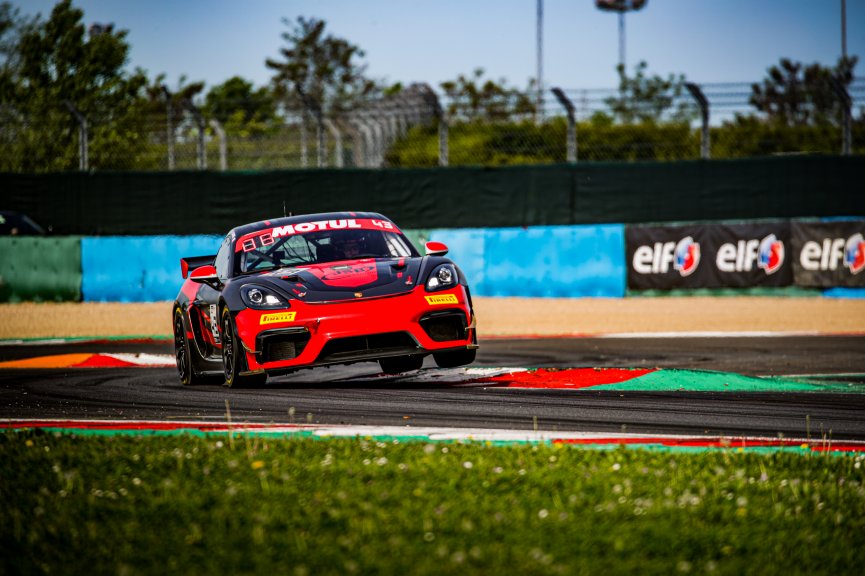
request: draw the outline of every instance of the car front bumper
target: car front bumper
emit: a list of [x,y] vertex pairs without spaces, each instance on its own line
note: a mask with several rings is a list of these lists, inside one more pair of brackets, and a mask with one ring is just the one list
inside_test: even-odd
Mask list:
[[238,335],[245,351],[249,372],[279,373],[307,367],[375,360],[388,357],[456,350],[476,347],[475,321],[464,286],[431,293],[419,287],[407,293],[393,296],[324,303],[309,303],[293,299],[290,308],[266,311],[247,309],[240,311],[235,318]]

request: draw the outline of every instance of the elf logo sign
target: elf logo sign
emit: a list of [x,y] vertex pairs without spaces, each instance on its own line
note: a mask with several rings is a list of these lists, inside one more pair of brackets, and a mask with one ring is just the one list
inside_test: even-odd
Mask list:
[[857,274],[865,268],[865,239],[862,234],[857,233],[849,238],[845,246],[845,256],[844,263],[845,267],[849,268],[852,274]]
[[847,238],[823,238],[821,242],[811,240],[804,243],[801,250],[799,260],[803,269],[810,271],[835,271],[841,266],[848,268],[851,274],[857,274],[865,268],[865,239],[861,233],[857,233]]
[[749,272],[755,268],[763,270],[767,276],[778,271],[783,266],[785,255],[785,247],[783,242],[777,239],[776,234],[769,234],[761,240],[757,239],[739,240],[735,243],[729,242],[721,245],[716,254],[716,266],[719,271],[728,273]]
[[700,262],[700,244],[694,241],[690,235],[676,242],[656,242],[652,245],[641,245],[635,250],[632,260],[633,269],[640,274],[665,274],[672,269],[679,272],[682,277],[688,276],[696,270]]

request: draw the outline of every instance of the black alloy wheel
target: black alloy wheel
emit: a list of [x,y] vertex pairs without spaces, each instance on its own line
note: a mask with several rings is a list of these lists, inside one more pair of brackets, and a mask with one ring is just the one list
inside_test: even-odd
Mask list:
[[229,310],[225,307],[222,314],[222,336],[223,344],[222,353],[225,384],[230,387],[252,387],[264,384],[267,378],[265,373],[246,375],[240,375],[246,368],[242,345],[237,337]]
[[176,309],[174,321],[174,347],[176,364],[182,385],[189,385],[190,381],[191,369],[185,330],[183,322],[181,309]]
[[196,385],[215,382],[216,378],[212,375],[200,374],[195,371],[192,346],[187,336],[183,318],[183,313],[180,308],[176,308],[174,316],[174,344],[176,364],[182,385]]

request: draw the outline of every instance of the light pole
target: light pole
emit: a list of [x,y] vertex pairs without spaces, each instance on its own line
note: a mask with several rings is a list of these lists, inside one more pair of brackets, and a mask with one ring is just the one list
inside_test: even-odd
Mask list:
[[846,26],[846,0],[841,0],[841,29],[842,51],[842,57],[846,62],[847,56]]
[[597,8],[604,11],[617,12],[619,17],[619,64],[624,71],[626,65],[625,34],[625,13],[629,11],[634,11],[642,9],[648,0],[595,0]]
[[543,120],[543,0],[537,0],[537,86],[536,107],[537,105],[536,121],[539,125]]

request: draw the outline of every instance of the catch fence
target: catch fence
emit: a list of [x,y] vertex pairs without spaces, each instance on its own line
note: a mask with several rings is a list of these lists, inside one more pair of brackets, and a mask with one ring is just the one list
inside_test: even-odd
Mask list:
[[148,102],[135,109],[115,110],[95,104],[86,109],[70,101],[58,102],[36,118],[0,105],[0,171],[31,172],[78,170],[248,170],[462,166],[483,166],[610,161],[663,161],[705,158],[729,158],[795,154],[865,154],[865,79],[857,79],[836,94],[830,113],[816,120],[807,113],[815,104],[806,96],[799,108],[805,121],[775,121],[752,104],[752,83],[721,83],[679,86],[648,101],[637,101],[616,89],[553,89],[546,91],[540,106],[522,107],[512,93],[480,100],[437,93],[425,84],[413,85],[396,94],[359,103],[346,111],[324,111],[314,103],[296,104],[273,102],[275,113],[264,123],[233,117],[221,121],[201,103]]

